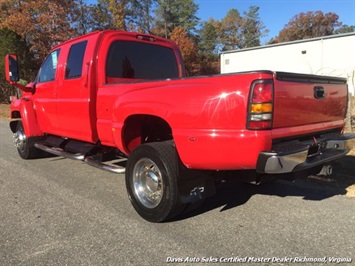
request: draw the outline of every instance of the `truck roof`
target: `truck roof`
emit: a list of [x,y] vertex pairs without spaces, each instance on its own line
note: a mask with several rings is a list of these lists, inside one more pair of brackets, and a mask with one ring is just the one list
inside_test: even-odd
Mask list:
[[97,30],[99,31],[94,31],[87,34],[76,37],[63,42],[53,47],[51,50],[54,50],[60,47],[69,43],[79,41],[77,40],[88,38],[86,37],[94,35],[98,35],[117,34],[124,35],[131,38],[137,38],[140,36],[145,39],[155,41],[166,43],[170,45],[174,45],[175,47],[176,43],[174,41],[170,40],[160,37],[152,35],[136,32],[131,32],[119,30]]

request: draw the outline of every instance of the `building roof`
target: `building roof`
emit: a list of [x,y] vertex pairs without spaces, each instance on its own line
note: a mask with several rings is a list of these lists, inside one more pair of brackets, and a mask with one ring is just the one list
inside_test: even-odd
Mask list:
[[355,36],[355,32],[351,32],[351,33],[338,34],[320,37],[306,39],[293,41],[280,43],[274,44],[269,44],[261,46],[247,48],[241,49],[232,50],[226,51],[222,51],[221,54],[225,54],[232,53],[241,52],[245,51],[262,49],[275,47],[282,46],[297,44],[301,43],[312,42],[322,40],[338,38],[346,37],[351,36]]

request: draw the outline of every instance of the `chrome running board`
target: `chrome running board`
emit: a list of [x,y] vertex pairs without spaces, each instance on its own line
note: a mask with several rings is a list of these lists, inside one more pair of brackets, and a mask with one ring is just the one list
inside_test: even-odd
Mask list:
[[84,162],[90,165],[100,169],[118,174],[122,174],[125,173],[125,167],[118,165],[114,164],[116,163],[119,163],[127,161],[127,159],[125,158],[115,160],[107,162],[102,162],[94,159],[93,156],[89,156],[84,159]]
[[123,157],[112,160],[102,161],[105,154],[100,154],[88,156],[85,156],[85,154],[79,153],[73,153],[67,152],[60,148],[48,146],[42,143],[35,143],[34,145],[35,147],[44,151],[55,155],[77,160],[83,161],[89,165],[93,166],[100,169],[118,174],[122,174],[125,173],[125,167],[119,164],[124,164],[128,159]]
[[35,143],[34,145],[35,147],[44,151],[55,155],[64,157],[77,160],[84,160],[85,157],[84,154],[76,153],[76,154],[63,151],[62,149],[54,147],[50,147],[40,143]]

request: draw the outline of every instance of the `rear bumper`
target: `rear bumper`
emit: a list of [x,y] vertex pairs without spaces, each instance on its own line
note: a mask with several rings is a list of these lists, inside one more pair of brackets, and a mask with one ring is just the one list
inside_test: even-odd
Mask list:
[[307,169],[333,161],[346,155],[355,145],[355,134],[345,134],[343,135],[330,135],[316,143],[289,142],[275,145],[272,152],[261,152],[258,157],[256,169],[257,173],[273,174],[289,173]]

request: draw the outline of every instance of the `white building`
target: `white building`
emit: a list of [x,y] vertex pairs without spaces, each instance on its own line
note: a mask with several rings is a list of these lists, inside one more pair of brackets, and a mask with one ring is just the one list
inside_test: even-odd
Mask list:
[[221,57],[221,73],[228,73],[244,71],[261,70],[267,70],[313,74],[342,77],[347,78],[350,92],[354,95],[355,87],[355,32],[352,33],[342,34],[323,37],[303,40],[251,48],[222,52]]

